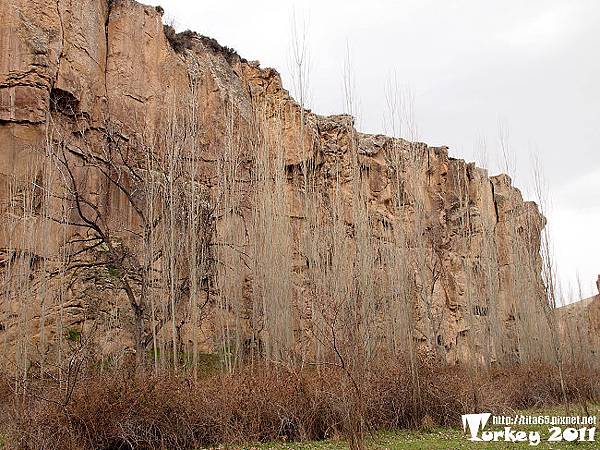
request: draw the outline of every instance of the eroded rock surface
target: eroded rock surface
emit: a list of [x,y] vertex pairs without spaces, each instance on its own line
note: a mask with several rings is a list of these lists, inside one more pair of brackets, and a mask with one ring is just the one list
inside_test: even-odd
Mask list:
[[[525,201],[506,175],[490,177],[484,169],[449,156],[447,148],[357,132],[349,115],[323,117],[301,108],[284,89],[277,71],[246,61],[203,38],[190,36],[190,49],[175,53],[164,34],[161,15],[153,8],[128,0],[42,1],[2,0],[0,11],[0,197],[2,212],[0,247],[6,286],[0,309],[0,337],[6,348],[30,348],[29,355],[45,355],[63,339],[78,339],[78,332],[93,336],[100,353],[113,355],[135,347],[135,319],[122,285],[123,273],[111,266],[57,275],[54,268],[63,254],[65,238],[81,231],[55,219],[62,214],[77,222],[72,206],[65,214],[56,197],[44,194],[59,186],[66,173],[42,162],[49,149],[67,148],[74,154],[110,147],[114,141],[137,151],[136,161],[143,161],[148,152],[162,156],[180,136],[193,136],[194,173],[214,205],[232,204],[231,212],[215,216],[215,267],[206,273],[207,286],[197,303],[208,305],[196,319],[187,300],[178,302],[172,329],[158,319],[161,328],[154,338],[168,343],[171,331],[184,350],[193,344],[204,353],[217,352],[233,319],[221,319],[240,305],[236,338],[240,349],[269,340],[274,349],[277,326],[290,328],[288,347],[302,346],[316,325],[315,301],[337,298],[332,287],[336,273],[326,283],[314,280],[327,243],[333,260],[350,262],[336,276],[349,282],[343,287],[368,305],[371,323],[391,321],[389,327],[376,327],[387,340],[396,303],[400,304],[420,351],[434,353],[452,363],[474,358],[484,363],[513,361],[541,350],[531,335],[543,336],[544,289],[540,276],[540,232],[545,222],[534,203]],[[142,225],[123,192],[96,173],[77,168],[74,175],[96,202],[121,243],[129,241],[123,230],[139,230]],[[168,286],[155,295],[163,310],[144,307],[140,321],[171,313]],[[258,320],[254,314],[266,317],[270,304],[285,296],[282,311],[294,310],[284,322]],[[10,279],[26,253],[28,274],[20,291]],[[235,159],[235,189],[222,190],[224,175]],[[269,261],[282,269],[278,280],[261,268]],[[388,256],[388,242],[404,248],[400,256]],[[275,249],[270,255],[260,255],[261,238]],[[283,225],[269,224],[268,220],[284,215]],[[346,236],[339,243],[328,227]],[[262,189],[261,178],[277,189]],[[160,161],[154,171],[169,171]],[[181,295],[189,300],[189,286]],[[144,347],[152,348],[150,337]]]

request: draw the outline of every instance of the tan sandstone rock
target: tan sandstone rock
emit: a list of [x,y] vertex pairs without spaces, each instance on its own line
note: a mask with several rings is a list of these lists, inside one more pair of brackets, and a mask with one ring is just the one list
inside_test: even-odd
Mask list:
[[[203,352],[217,352],[230,347],[309,348],[321,321],[332,320],[315,306],[351,297],[360,302],[377,337],[368,342],[397,342],[389,330],[409,319],[412,338],[398,338],[404,347],[415,341],[420,352],[430,352],[452,363],[475,359],[485,365],[535,356],[544,347],[529,335],[544,336],[544,289],[540,276],[540,233],[545,221],[533,203],[525,202],[506,174],[490,178],[485,170],[449,156],[447,148],[357,132],[349,115],[323,117],[301,108],[284,89],[278,72],[245,60],[200,36],[190,36],[190,49],[176,53],[164,35],[161,14],[131,0],[59,0],[51,7],[41,1],[3,0],[0,10],[0,182],[2,267],[7,280],[25,251],[28,255],[26,289],[6,288],[0,309],[0,339],[8,346],[30,346],[29,358],[51,353],[70,328],[93,336],[100,354],[118,354],[135,349],[135,321],[121,282],[125,275],[110,265],[57,275],[66,237],[82,234],[72,202],[66,210],[58,197],[41,194],[59,188],[66,173],[43,163],[46,149],[68,148],[74,154],[108,154],[118,141],[141,165],[150,153],[156,155],[155,174],[169,174],[164,154],[182,150],[171,143],[192,149],[196,176],[215,208],[232,206],[215,220],[215,264],[198,283],[206,283],[197,301],[208,306],[194,319],[185,269],[181,269],[181,287],[172,328],[166,318],[154,339],[167,344],[173,331],[184,353],[193,344]],[[119,247],[129,246],[141,261],[143,252],[135,234],[143,225],[122,189],[82,164],[75,171],[76,182],[96,204]],[[144,322],[172,314],[168,282],[163,280],[155,294],[156,309],[141,312]],[[41,193],[30,189],[36,176],[47,181]],[[222,190],[231,166],[233,188]],[[281,269],[277,277],[264,269],[265,263]],[[227,347],[221,337],[237,328]],[[131,173],[122,176],[123,184],[134,186]],[[164,259],[158,259],[151,270],[164,270]],[[315,280],[335,266],[339,272]],[[21,194],[23,211],[14,213]],[[276,305],[278,309],[268,321],[264,319]],[[60,214],[70,219],[57,224]],[[41,271],[54,274],[44,278]]]

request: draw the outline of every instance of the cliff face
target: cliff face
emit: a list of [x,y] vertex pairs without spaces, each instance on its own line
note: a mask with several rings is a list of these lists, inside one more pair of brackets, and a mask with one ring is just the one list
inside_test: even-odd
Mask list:
[[600,274],[596,282],[598,294],[561,307],[557,309],[558,322],[561,340],[567,349],[566,353],[566,359],[576,363],[585,363],[587,357],[595,358],[598,354],[600,347]]
[[360,341],[365,353],[398,352],[411,346],[452,363],[474,359],[487,364],[536,357],[544,346],[544,291],[540,276],[540,232],[545,222],[534,204],[524,200],[507,175],[489,177],[486,171],[449,156],[446,148],[356,132],[350,116],[323,117],[302,109],[283,88],[277,72],[246,61],[208,39],[188,35],[186,48],[174,51],[164,33],[161,15],[154,9],[129,0],[38,1],[2,0],[0,39],[0,141],[1,265],[4,281],[0,311],[0,336],[17,360],[50,358],[58,347],[86,340],[101,355],[180,352],[186,354],[219,353],[228,365],[258,353],[274,359],[327,358],[332,335],[348,342]]

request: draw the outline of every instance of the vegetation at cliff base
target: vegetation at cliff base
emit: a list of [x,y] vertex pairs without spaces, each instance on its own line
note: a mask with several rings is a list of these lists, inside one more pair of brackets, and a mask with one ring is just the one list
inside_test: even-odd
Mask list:
[[[258,366],[233,373],[211,372],[194,379],[189,371],[155,376],[136,372],[134,367],[116,370],[84,365],[75,357],[61,384],[51,379],[0,380],[0,432],[11,446],[30,449],[47,449],[59,441],[63,450],[89,450],[119,448],[187,450],[195,448],[347,448],[408,448],[426,445],[428,449],[460,442],[459,448],[468,448],[461,427],[461,414],[484,410],[497,415],[513,414],[515,410],[542,406],[556,415],[565,414],[567,410],[558,406],[562,399],[562,390],[556,368],[540,365],[526,369],[518,366],[505,369],[479,371],[477,375],[461,367],[450,368],[422,365],[418,372],[418,385],[403,361],[381,361],[360,379],[351,377],[338,367],[316,367],[300,370]],[[599,396],[598,381],[600,374],[581,367],[571,367],[563,373],[564,387],[571,402],[570,413],[596,414],[598,410],[592,403]]]

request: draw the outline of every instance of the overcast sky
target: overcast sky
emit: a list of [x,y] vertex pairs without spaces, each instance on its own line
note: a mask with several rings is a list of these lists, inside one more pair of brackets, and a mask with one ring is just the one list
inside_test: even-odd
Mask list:
[[251,2],[239,0],[163,0],[146,2],[166,9],[165,21],[172,21],[178,30],[190,29],[217,39],[222,44],[236,49],[241,56],[277,69],[282,74],[285,86],[292,89],[290,62],[292,17],[306,33],[310,58],[309,99],[306,105],[319,114],[344,113],[343,75],[347,52],[351,62],[358,129],[365,132],[384,133],[385,85],[392,80],[412,95],[419,139],[432,145],[448,145],[451,156],[476,161],[497,175],[505,166],[499,146],[499,135],[505,136],[511,156],[511,177],[527,198],[533,199],[531,154],[538,154],[549,189],[550,208],[547,213],[560,277],[567,297],[579,298],[576,280],[579,275],[585,297],[596,293],[595,281],[600,269],[600,0],[502,0],[492,1],[470,0],[255,0]]

